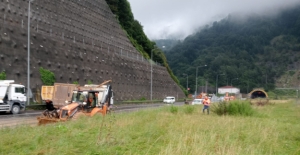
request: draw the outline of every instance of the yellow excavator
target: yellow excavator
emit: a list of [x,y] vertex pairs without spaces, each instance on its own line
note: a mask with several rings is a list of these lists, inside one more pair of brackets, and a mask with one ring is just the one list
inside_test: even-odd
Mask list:
[[[80,86],[76,88],[76,89],[72,91],[72,96],[70,101],[65,101],[66,105],[59,108],[53,108],[53,105],[46,105],[47,109],[43,112],[41,116],[37,117],[39,125],[56,122],[61,121],[66,121],[72,119],[76,119],[82,115],[89,116],[93,116],[97,113],[101,113],[102,115],[106,115],[110,110],[113,103],[113,93],[111,85],[107,84],[112,82],[110,79],[98,85],[90,85]],[[46,104],[53,104],[52,101],[50,103],[48,98]],[[61,92],[58,90],[53,90],[56,92]]]

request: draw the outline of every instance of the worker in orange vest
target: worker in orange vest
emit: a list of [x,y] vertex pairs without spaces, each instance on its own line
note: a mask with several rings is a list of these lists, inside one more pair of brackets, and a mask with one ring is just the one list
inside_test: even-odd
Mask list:
[[203,114],[205,111],[206,108],[207,110],[207,114],[209,114],[210,100],[206,95],[203,101],[204,106],[203,109]]
[[226,94],[224,98],[225,101],[229,101],[230,99],[229,94],[228,96],[228,92],[226,92]]

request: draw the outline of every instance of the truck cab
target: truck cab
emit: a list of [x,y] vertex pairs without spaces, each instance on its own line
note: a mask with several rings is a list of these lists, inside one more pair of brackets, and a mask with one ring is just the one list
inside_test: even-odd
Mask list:
[[25,93],[25,86],[20,84],[13,84],[14,82],[14,80],[0,80],[0,112],[10,112],[14,114],[16,114],[20,113],[20,111],[25,109],[27,99]]

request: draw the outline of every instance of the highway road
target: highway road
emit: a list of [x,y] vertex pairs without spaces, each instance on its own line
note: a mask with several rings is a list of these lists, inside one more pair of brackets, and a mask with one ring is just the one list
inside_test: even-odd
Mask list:
[[[15,127],[21,125],[26,125],[35,126],[38,124],[37,117],[38,116],[40,116],[43,111],[44,110],[28,110],[26,111],[16,115],[11,114],[7,113],[0,113],[0,128],[9,127]],[[168,106],[171,104],[158,103],[154,103],[156,104],[127,104],[113,105],[113,111],[114,113],[129,112],[136,111],[142,109],[151,108],[155,108],[163,106]],[[179,106],[185,104],[182,102],[175,102],[174,104],[175,106]]]

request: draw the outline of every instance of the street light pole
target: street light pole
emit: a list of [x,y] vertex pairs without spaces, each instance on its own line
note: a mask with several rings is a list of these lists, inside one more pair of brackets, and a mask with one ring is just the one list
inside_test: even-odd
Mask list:
[[226,75],[224,74],[217,74],[216,83],[216,95],[217,97],[217,93],[218,83],[218,76],[221,75]]
[[208,65],[203,65],[205,66],[197,66],[196,69],[196,87],[195,94],[196,92],[195,97],[196,99],[197,91],[197,86],[198,72],[198,68],[201,67],[206,67]]
[[152,54],[153,50],[151,50],[151,62],[150,60],[151,66],[151,82],[150,95],[150,99],[152,102],[152,60],[153,62],[152,58]]
[[150,95],[150,99],[152,102],[152,78],[153,70],[152,63],[154,62],[152,56],[153,58],[153,51],[156,49],[152,49],[151,52],[151,62],[150,60],[151,66],[151,82]]
[[28,59],[27,74],[27,105],[31,104],[30,103],[29,92],[30,94],[29,90],[30,92],[30,10],[31,0],[29,0],[28,9],[28,44],[27,48],[28,54]]
[[233,78],[235,79],[231,79],[231,87],[232,85],[232,81],[234,80],[238,80],[238,78]]

